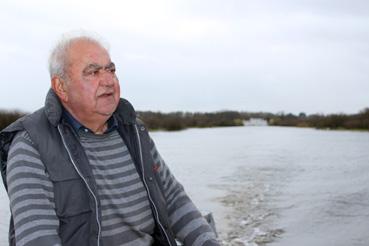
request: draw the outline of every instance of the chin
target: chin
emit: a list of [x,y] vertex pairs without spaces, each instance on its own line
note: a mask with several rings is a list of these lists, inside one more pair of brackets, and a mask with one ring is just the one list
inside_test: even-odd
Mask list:
[[109,108],[111,109],[101,110],[99,111],[101,114],[109,116],[113,114],[115,110],[115,108]]
[[112,112],[98,112],[99,115],[100,113],[100,115],[109,117],[114,113]]
[[111,116],[114,112],[116,108],[116,106],[112,107],[108,107],[100,109],[95,112],[97,112],[102,115],[109,116]]

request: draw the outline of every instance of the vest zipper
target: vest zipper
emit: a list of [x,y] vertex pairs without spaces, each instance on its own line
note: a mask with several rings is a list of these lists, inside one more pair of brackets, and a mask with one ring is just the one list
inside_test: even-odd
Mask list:
[[97,246],[101,245],[100,244],[100,240],[101,228],[100,222],[98,216],[98,202],[96,196],[89,185],[87,181],[81,173],[77,167],[73,159],[69,149],[66,143],[60,128],[60,125],[58,125],[58,130],[62,140],[63,144],[67,151],[69,157],[74,167],[78,174],[84,182],[86,185],[89,191],[92,195],[94,199],[95,203],[95,207],[96,211],[95,213],[96,215],[96,219],[98,227],[97,244]]
[[164,228],[159,219],[159,215],[156,207],[151,197],[149,189],[145,179],[145,171],[144,167],[143,162],[142,150],[140,137],[138,129],[136,124],[135,123],[135,127],[138,143],[139,152],[140,160],[141,164],[142,176],[143,183],[147,191],[149,200],[150,202],[153,206],[154,210],[157,220],[158,224],[161,228],[170,246],[171,245],[172,245],[166,232]]

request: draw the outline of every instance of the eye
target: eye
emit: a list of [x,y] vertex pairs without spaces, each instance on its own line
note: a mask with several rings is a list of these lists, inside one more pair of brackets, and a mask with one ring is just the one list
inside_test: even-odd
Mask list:
[[83,71],[83,75],[86,76],[99,76],[100,71],[102,68],[102,67],[96,64],[91,64],[87,66]]
[[107,69],[110,71],[108,72],[115,73],[116,70],[114,66],[113,68]]
[[90,69],[88,70],[87,70],[83,72],[84,76],[97,76],[99,73],[99,69]]
[[105,71],[109,72],[113,74],[116,72],[115,66],[109,66],[105,68]]
[[98,70],[91,70],[93,71],[89,71],[85,74],[88,76],[96,76],[100,73],[99,72]]

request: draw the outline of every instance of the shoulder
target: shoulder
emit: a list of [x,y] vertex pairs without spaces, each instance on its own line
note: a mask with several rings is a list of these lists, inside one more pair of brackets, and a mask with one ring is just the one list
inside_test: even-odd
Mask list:
[[[6,168],[7,172],[6,177],[7,175],[7,181],[12,180],[15,173],[21,172],[25,174],[20,176],[24,176],[31,175],[35,172],[40,172],[36,170],[44,170],[44,167],[40,159],[40,156],[38,151],[35,147],[30,137],[26,131],[19,131],[15,136],[10,146],[8,154],[8,160]],[[19,171],[13,171],[17,169]]]
[[11,146],[12,147],[18,143],[23,143],[30,146],[34,146],[34,145],[33,141],[32,141],[30,136],[27,131],[23,130],[18,132],[17,132],[14,137],[12,141]]
[[137,125],[141,126],[145,126],[145,124],[143,120],[138,116],[137,115],[136,120]]
[[29,128],[36,128],[35,132],[36,131],[38,131],[42,124],[40,124],[42,121],[42,117],[44,116],[43,109],[39,109],[39,110],[31,114],[26,115],[18,119],[9,125],[0,132],[0,149],[2,149],[7,146],[9,147],[10,144],[13,140],[16,135],[22,136],[30,140],[31,139],[28,133]]
[[8,155],[9,164],[12,162],[9,160],[13,159],[13,157],[17,155],[21,155],[25,158],[33,157],[35,158],[39,158],[39,153],[33,142],[30,137],[27,131],[23,130],[16,133],[10,145]]
[[128,100],[121,98],[117,107],[117,108],[114,113],[117,118],[118,116],[118,120],[124,122],[122,123],[131,124],[135,124],[136,122],[136,112],[134,108],[130,102]]
[[31,114],[28,114],[21,117],[9,125],[0,132],[6,134],[12,132],[18,132],[24,130],[24,125],[27,124],[31,124],[38,123],[43,116],[44,116],[44,112],[43,108],[40,109]]

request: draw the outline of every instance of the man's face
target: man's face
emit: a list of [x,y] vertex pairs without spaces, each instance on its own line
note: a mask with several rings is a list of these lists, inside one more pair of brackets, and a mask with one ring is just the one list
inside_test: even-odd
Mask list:
[[95,117],[110,116],[115,110],[118,104],[120,96],[120,90],[118,78],[116,77],[115,70],[115,65],[111,61],[109,56],[106,50],[97,44],[87,41],[78,41],[73,43],[68,52],[69,63],[66,69],[68,78],[66,84],[67,100],[63,103],[72,111],[71,113],[82,119],[90,119]]

